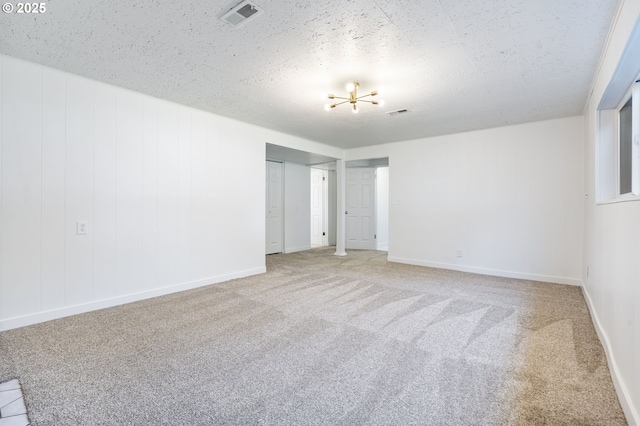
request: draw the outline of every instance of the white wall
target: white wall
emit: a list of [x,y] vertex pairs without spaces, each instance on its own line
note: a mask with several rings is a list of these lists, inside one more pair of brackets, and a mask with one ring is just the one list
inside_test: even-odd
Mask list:
[[[308,141],[239,122],[5,56],[0,56],[0,330],[6,329],[264,271],[264,204],[265,142],[278,141],[304,146]],[[76,235],[76,221],[89,221],[89,235]]]
[[[389,260],[400,262],[497,275],[579,285],[582,267],[583,121],[581,117],[560,119],[383,145],[367,151],[359,149],[347,151],[346,160],[389,156],[390,180],[390,235]],[[457,249],[463,250],[463,257],[457,257]]]
[[[598,330],[608,355],[613,376],[620,399],[630,424],[640,424],[640,216],[640,201],[596,205],[596,163],[597,107],[607,86],[612,78],[633,27],[640,18],[640,0],[626,0],[621,3],[620,13],[611,34],[585,115],[586,141],[586,185],[588,197],[584,200],[585,220],[585,250],[583,274],[584,290]],[[638,52],[630,52],[637,57]],[[586,273],[587,266],[589,271],[588,277]]]
[[376,169],[376,229],[376,242],[378,250],[388,250],[389,236],[389,167],[380,167]]
[[298,164],[285,161],[284,166],[284,252],[289,253],[299,251],[311,249],[310,234],[310,170],[308,166]]

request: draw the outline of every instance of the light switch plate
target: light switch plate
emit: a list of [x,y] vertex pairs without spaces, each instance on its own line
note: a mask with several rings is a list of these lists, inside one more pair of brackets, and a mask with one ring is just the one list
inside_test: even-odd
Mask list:
[[77,235],[86,235],[88,232],[88,221],[77,221]]

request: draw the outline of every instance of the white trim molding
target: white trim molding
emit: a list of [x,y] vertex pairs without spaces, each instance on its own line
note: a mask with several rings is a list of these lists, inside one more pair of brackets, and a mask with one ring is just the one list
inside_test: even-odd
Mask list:
[[387,261],[413,265],[430,267],[440,269],[444,269],[494,276],[527,280],[576,286],[581,286],[581,280],[576,278],[550,276],[510,271],[499,270],[454,264],[426,261],[389,256]]
[[266,272],[266,266],[217,276],[168,286],[151,290],[133,293],[125,295],[90,302],[22,316],[0,320],[0,331],[4,331],[17,328],[36,324],[70,316],[125,304],[197,288],[209,285],[217,284],[231,280],[260,274]]
[[584,297],[590,312],[594,326],[605,352],[608,365],[617,395],[629,425],[637,426],[640,425],[640,415],[636,412],[626,385],[617,365],[610,342],[607,334],[602,326],[590,296],[585,286],[582,284],[581,286]]

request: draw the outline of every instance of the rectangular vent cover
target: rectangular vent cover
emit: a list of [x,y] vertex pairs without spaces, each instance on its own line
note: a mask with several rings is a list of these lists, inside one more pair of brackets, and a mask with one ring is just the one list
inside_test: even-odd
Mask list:
[[388,114],[390,116],[394,116],[406,113],[410,112],[409,111],[408,109],[404,108],[405,109],[401,109],[394,111],[390,111],[385,114]]
[[247,0],[244,0],[238,4],[222,15],[222,16],[219,18],[237,28],[245,24],[249,21],[254,19],[258,16],[263,13],[263,10],[254,4]]

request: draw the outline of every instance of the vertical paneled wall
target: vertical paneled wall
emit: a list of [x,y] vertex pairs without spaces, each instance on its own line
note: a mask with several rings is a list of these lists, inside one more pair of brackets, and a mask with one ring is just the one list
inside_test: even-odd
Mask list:
[[591,309],[593,318],[608,356],[610,368],[618,394],[629,424],[640,425],[640,265],[640,204],[637,200],[624,202],[600,202],[613,199],[617,171],[616,142],[605,138],[616,133],[603,126],[618,120],[602,120],[598,108],[609,86],[627,88],[633,83],[633,76],[627,79],[624,72],[619,71],[622,63],[634,70],[633,75],[638,71],[638,49],[630,49],[637,36],[640,25],[640,0],[626,0],[620,2],[619,16],[614,22],[589,99],[585,115],[586,152],[585,167],[586,197],[584,198],[585,220],[584,234],[585,244],[584,266],[582,274],[584,292]]
[[[0,56],[0,330],[264,271],[264,132],[257,128],[217,116],[16,59]],[[88,221],[88,234],[77,235],[77,221]]]

